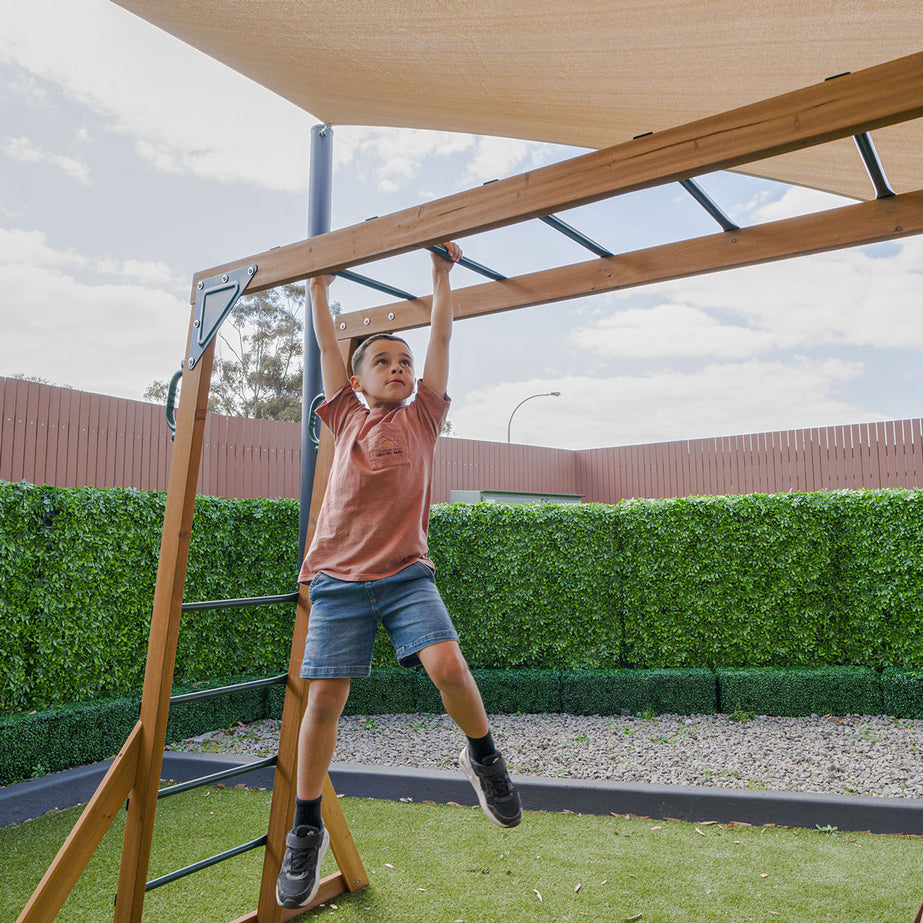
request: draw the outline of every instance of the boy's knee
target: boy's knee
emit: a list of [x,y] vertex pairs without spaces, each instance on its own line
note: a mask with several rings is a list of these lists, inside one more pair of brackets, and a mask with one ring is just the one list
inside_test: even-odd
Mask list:
[[350,684],[348,679],[317,679],[311,681],[309,688],[307,709],[315,720],[322,721],[338,721],[348,698]]
[[434,659],[428,667],[428,672],[433,682],[440,690],[447,689],[451,690],[465,687],[472,681],[470,671],[466,662],[460,654],[454,655],[449,654]]

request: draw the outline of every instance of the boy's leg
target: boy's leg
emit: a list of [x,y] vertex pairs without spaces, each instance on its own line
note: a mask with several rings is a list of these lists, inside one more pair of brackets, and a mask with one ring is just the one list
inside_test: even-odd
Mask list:
[[349,695],[350,682],[348,678],[316,679],[310,681],[307,704],[299,732],[296,795],[299,800],[312,800],[320,797],[327,772],[335,750],[339,720]]
[[307,906],[314,898],[319,888],[321,865],[329,843],[329,836],[322,823],[320,815],[321,790],[336,746],[338,721],[348,698],[350,679],[315,679],[310,682],[307,705],[299,733],[295,818],[292,831],[286,836],[286,849],[277,884],[277,902],[286,909]]
[[519,796],[509,777],[503,758],[493,745],[489,723],[480,693],[456,641],[435,643],[419,652],[420,661],[439,690],[447,712],[469,739],[469,744],[461,752],[459,759],[460,767],[475,789],[481,807],[490,819],[500,826],[513,827],[520,823],[522,814]]
[[447,713],[469,738],[481,738],[490,732],[488,718],[477,686],[456,641],[446,641],[434,644],[421,650],[418,655],[425,670],[439,690]]

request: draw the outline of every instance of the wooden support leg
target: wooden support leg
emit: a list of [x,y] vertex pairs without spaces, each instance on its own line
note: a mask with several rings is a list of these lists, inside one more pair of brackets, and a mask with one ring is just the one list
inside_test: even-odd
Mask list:
[[[257,915],[242,918],[234,923],[276,923],[289,917],[276,903],[275,888],[284,852],[285,837],[292,826],[295,796],[299,729],[307,702],[308,682],[300,678],[299,674],[309,622],[310,606],[307,587],[300,586],[290,659],[288,682],[281,727],[277,765],[274,779],[272,804]],[[325,784],[323,799],[323,818],[330,837],[331,848],[340,872],[322,881],[315,903],[323,902],[345,891],[357,890],[368,885],[368,879],[329,777]],[[311,544],[333,461],[333,440],[330,431],[324,428],[321,434],[305,545]],[[348,360],[358,344],[355,340],[343,343],[344,361]]]
[[141,735],[136,774],[129,801],[114,919],[115,923],[140,923],[143,906],[172,686],[194,508],[214,350],[214,340],[193,370],[186,372],[177,415],[176,438],[169,479],[157,580],[155,590],[140,718]]
[[134,728],[47,871],[18,919],[17,923],[47,923],[54,920],[125,800],[135,779],[141,733],[140,722]]

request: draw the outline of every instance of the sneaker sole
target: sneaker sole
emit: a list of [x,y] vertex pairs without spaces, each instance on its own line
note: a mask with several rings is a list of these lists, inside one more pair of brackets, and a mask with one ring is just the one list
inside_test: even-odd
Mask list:
[[490,810],[486,800],[486,795],[481,786],[479,778],[471,765],[467,748],[461,751],[459,758],[459,765],[463,773],[469,781],[476,792],[481,809],[488,818],[499,827],[509,829],[518,825],[522,818],[521,814],[513,822],[505,822],[494,815]]
[[286,909],[297,909],[307,907],[315,898],[319,889],[321,878],[321,869],[329,844],[329,834],[325,827],[322,842],[318,850],[318,855],[315,874],[315,880],[312,888],[309,894],[300,902],[294,900],[289,898],[283,898],[279,891],[279,887],[277,882],[276,896],[277,904]]

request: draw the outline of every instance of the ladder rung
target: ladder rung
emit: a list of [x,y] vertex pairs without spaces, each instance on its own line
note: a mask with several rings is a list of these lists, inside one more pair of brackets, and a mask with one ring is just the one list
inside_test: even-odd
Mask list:
[[298,591],[287,594],[208,601],[184,602],[181,608],[183,612],[213,609],[238,608],[243,608],[255,606],[296,602],[299,596]]
[[219,687],[175,695],[170,698],[170,705],[212,698],[247,690],[283,684],[287,681],[288,673],[272,677]]
[[158,800],[177,794],[258,770],[276,765],[278,755],[275,755],[264,759],[194,779],[158,790]]
[[145,892],[147,892],[214,865],[220,862],[256,848],[266,845],[268,837],[264,835],[258,838],[231,849],[175,871],[146,883]]

